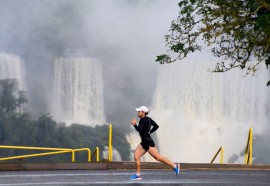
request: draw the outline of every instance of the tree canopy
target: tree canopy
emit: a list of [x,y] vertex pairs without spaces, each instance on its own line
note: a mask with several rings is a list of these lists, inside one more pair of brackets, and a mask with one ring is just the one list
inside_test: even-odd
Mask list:
[[[189,54],[197,51],[201,51],[203,42],[207,45],[212,47],[212,53],[217,57],[222,57],[223,62],[217,62],[213,72],[225,72],[237,67],[246,70],[247,74],[256,72],[258,64],[264,62],[267,69],[270,64],[270,0],[190,0],[181,0],[178,5],[180,9],[178,17],[171,23],[170,34],[165,36],[165,43],[169,49],[168,51],[174,54],[160,54],[155,61],[161,64],[167,63],[171,63],[184,58]],[[268,85],[270,84],[269,80]]]
[[4,116],[5,115],[9,114],[13,114],[17,112],[22,110],[22,106],[26,103],[27,103],[27,99],[24,91],[20,90],[18,90],[18,83],[16,79],[4,79],[0,80],[0,115]]

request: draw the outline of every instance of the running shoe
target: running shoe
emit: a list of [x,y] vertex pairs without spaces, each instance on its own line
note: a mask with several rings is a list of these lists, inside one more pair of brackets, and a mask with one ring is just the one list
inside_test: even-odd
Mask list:
[[180,164],[176,164],[175,163],[176,167],[172,169],[176,172],[176,176],[178,176],[180,172]]
[[142,179],[141,176],[136,175],[138,174],[134,174],[129,178],[132,180],[141,180]]

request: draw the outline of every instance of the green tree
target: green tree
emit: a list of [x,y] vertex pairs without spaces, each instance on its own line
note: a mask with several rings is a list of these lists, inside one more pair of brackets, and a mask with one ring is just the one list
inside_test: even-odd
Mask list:
[[[33,123],[30,118],[29,114],[23,112],[23,107],[27,100],[24,91],[18,90],[18,84],[17,80],[13,79],[4,79],[0,81],[0,144],[5,145],[29,145],[34,143],[34,136],[33,138],[34,130]],[[5,150],[0,153],[5,156],[14,155],[15,151],[13,150]]]
[[56,138],[55,134],[56,128],[57,123],[51,119],[53,118],[47,114],[44,115],[40,116],[36,122],[35,123],[35,124],[37,128],[37,137],[36,135],[37,146],[46,147],[46,146],[51,147],[57,147],[57,144],[55,138]]
[[16,79],[2,79],[4,80],[0,80],[0,116],[5,116],[18,113],[17,112],[17,111],[21,111],[22,113],[22,107],[26,102],[27,104],[27,99],[25,95],[25,92],[21,90],[18,90],[18,83]]
[[[172,21],[170,29],[170,34],[165,36],[165,42],[172,54],[160,54],[155,61],[161,64],[167,63],[171,63],[184,58],[189,54],[202,49],[201,40],[207,45],[212,47],[212,53],[217,57],[221,57],[225,60],[221,63],[217,63],[215,69],[211,70],[214,72],[225,72],[234,68],[238,68],[245,69],[247,74],[256,72],[258,64],[265,62],[267,70],[270,63],[270,0],[186,0],[182,0],[178,5],[180,9],[179,14],[176,20]],[[256,62],[251,62],[252,58],[256,59]],[[270,86],[270,80],[266,85]]]

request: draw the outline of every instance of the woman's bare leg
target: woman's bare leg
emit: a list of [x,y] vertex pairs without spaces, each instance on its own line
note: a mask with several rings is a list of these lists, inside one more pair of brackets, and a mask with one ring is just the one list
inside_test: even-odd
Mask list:
[[167,158],[160,155],[156,147],[150,147],[148,151],[148,153],[158,161],[159,161],[168,165],[172,167],[173,168],[177,165],[171,161]]
[[140,175],[140,167],[141,163],[140,159],[146,152],[144,148],[143,148],[141,144],[139,144],[136,149],[134,154],[134,158],[136,166],[136,174],[139,175]]

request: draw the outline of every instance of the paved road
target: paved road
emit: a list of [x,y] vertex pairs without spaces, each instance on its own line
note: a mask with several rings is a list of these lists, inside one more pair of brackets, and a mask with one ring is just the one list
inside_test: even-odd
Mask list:
[[179,176],[176,177],[173,171],[169,170],[143,170],[142,173],[143,179],[138,181],[129,180],[129,176],[134,172],[131,170],[75,170],[70,171],[0,171],[0,186],[37,186],[48,185],[53,186],[74,185],[194,185],[198,186],[205,185],[215,185],[219,186],[228,185],[237,185],[235,186],[244,185],[255,186],[266,185],[270,185],[270,171],[265,170],[257,171],[230,171],[188,170],[182,170]]

